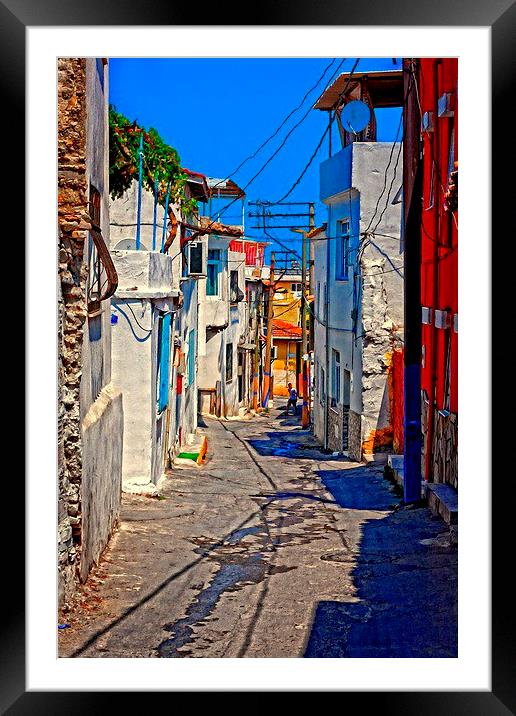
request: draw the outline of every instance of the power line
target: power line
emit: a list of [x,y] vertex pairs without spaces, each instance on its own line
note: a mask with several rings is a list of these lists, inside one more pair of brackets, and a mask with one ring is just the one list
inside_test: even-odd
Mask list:
[[[328,124],[323,134],[307,164],[305,166],[300,175],[286,194],[274,204],[282,203],[292,192],[301,181],[317,154],[328,132],[332,128],[333,117]],[[360,58],[357,58],[350,72],[346,83],[342,91],[336,101],[335,105],[339,102],[347,90]]]
[[[247,189],[265,169],[285,145],[291,135],[306,119],[312,110],[311,106],[306,113],[301,118],[288,132],[281,143],[265,162],[262,166],[244,186],[243,191],[245,192]],[[220,218],[240,197],[236,197],[231,201],[218,212],[218,219],[213,219],[207,227],[204,227],[204,232],[216,223]],[[347,58],[342,58],[337,68],[333,73],[330,78],[328,85],[332,82]],[[231,178],[231,175],[220,182],[221,184]],[[352,71],[353,72],[358,62],[358,58]],[[190,239],[184,243],[188,243]]]
[[308,97],[318,86],[332,65],[336,62],[336,58],[333,58],[329,64],[324,69],[321,75],[315,84],[307,91],[298,105],[292,110],[289,113],[277,128],[254,152],[243,160],[238,166],[226,179],[221,182],[222,183],[232,176],[236,175],[245,164],[256,156],[280,131],[293,114],[295,114],[302,106]]
[[[366,228],[366,233],[370,229],[375,219],[378,212],[380,202],[387,186],[387,176],[391,163],[395,147],[398,141],[399,134],[403,123],[403,114],[408,98],[410,92],[410,88],[407,88],[407,93],[404,99],[402,111],[395,138],[392,145],[387,165],[384,170],[383,185],[382,189],[376,203],[374,211]],[[383,213],[385,212],[390,197],[390,193],[393,182],[392,180],[389,190],[384,211],[381,216],[383,217]],[[400,142],[400,147],[396,164],[396,168],[401,152],[402,145]],[[376,229],[380,222],[378,222],[375,227]]]
[[299,184],[302,180],[308,169],[312,163],[320,149],[328,132],[330,128],[331,124],[328,124],[316,148],[313,153],[308,162],[305,166],[298,178],[287,192],[279,201],[280,202],[284,201],[293,191]]

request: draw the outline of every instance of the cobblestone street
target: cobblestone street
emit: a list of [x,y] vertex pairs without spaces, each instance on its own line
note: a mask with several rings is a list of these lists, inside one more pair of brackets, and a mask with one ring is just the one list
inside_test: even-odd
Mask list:
[[206,418],[202,431],[208,436],[208,459],[203,467],[178,465],[169,472],[160,499],[124,494],[119,529],[90,578],[78,605],[63,617],[70,626],[58,632],[60,657],[452,657],[457,655],[457,546],[451,543],[447,526],[424,506],[404,507],[379,466],[354,463],[345,458],[324,454],[309,432],[300,428],[299,418],[285,417],[283,405],[264,417],[225,421]]

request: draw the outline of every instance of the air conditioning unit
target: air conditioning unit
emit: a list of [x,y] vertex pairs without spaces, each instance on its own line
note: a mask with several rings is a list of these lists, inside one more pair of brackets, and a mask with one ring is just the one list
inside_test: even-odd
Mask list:
[[455,97],[454,93],[450,92],[445,92],[439,97],[438,102],[438,116],[446,118],[447,117],[454,117],[455,101]]
[[197,239],[190,241],[187,245],[187,272],[186,276],[201,277],[206,277],[207,273],[207,243],[205,239]]
[[422,117],[421,122],[421,130],[424,132],[434,132],[434,112],[425,112]]

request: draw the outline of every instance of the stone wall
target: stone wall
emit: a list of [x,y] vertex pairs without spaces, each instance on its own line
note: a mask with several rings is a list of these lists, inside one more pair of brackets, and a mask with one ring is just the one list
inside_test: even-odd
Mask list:
[[101,227],[105,243],[109,246],[108,193],[107,80],[105,62],[94,58],[65,58],[58,61],[58,218],[59,229],[58,266],[60,289],[58,340],[59,344],[58,371],[59,376],[58,475],[58,589],[60,606],[73,595],[78,578],[85,580],[92,564],[97,562],[117,522],[119,512],[122,451],[122,395],[111,383],[111,334],[109,301],[102,302],[100,314],[88,318],[87,303],[88,268],[91,250],[89,205],[90,182],[101,196]]
[[[430,482],[445,483],[457,489],[458,485],[458,419],[456,414],[443,412],[435,409],[433,420],[433,431],[430,461],[430,472],[428,478]],[[421,474],[425,475],[426,456],[429,448],[429,425],[430,405],[426,393],[422,390],[421,399],[421,423],[422,441]]]
[[356,461],[361,461],[362,457],[362,447],[361,416],[350,409],[349,413],[348,432],[348,454],[350,458]]
[[60,447],[58,483],[59,493],[59,604],[61,604],[73,594],[75,569],[80,548],[81,526],[80,486],[82,471],[82,443],[80,419],[80,388],[82,361],[83,328],[87,317],[85,289],[88,269],[83,261],[89,226],[87,213],[86,144],[86,61],[82,59],[58,59],[58,169],[59,273],[62,302],[60,309],[61,324],[58,368],[60,384],[59,418],[62,440]]
[[61,605],[72,592],[74,588],[76,550],[73,543],[72,534],[72,529],[68,512],[69,481],[66,476],[65,466],[64,431],[66,410],[63,400],[64,366],[61,357],[63,353],[63,329],[65,312],[60,283],[58,286],[58,353],[60,357],[58,365],[58,572],[59,576],[58,583],[58,600]]
[[458,429],[457,416],[452,413],[448,414],[442,413],[437,410],[434,415],[434,429],[433,444],[431,468],[432,472],[431,478],[433,482],[441,483],[445,483],[457,489],[458,487],[458,455],[457,451],[458,435]]
[[328,408],[328,421],[327,425],[328,431],[328,447],[330,450],[339,452],[343,450],[342,437],[343,418],[342,411],[342,405],[338,404],[334,407]]

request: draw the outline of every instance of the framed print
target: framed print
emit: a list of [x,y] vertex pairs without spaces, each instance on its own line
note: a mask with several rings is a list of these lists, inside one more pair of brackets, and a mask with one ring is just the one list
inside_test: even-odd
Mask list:
[[[510,523],[508,497],[490,473],[496,431],[491,431],[490,339],[510,304],[490,300],[490,218],[506,217],[511,183],[500,181],[500,163],[510,152],[507,109],[516,13],[510,0],[492,5],[445,3],[429,6],[337,3],[260,6],[259,19],[245,25],[225,9],[203,9],[202,26],[186,8],[164,3],[142,6],[1,0],[5,139],[26,120],[26,171],[17,151],[8,166],[13,186],[26,186],[27,273],[27,384],[26,590],[21,572],[21,536],[7,552],[10,601],[2,642],[2,713],[90,711],[125,692],[340,691],[391,713],[516,714],[514,620],[507,580],[510,551],[502,528]],[[494,372],[493,397],[507,394],[500,375]],[[460,447],[457,451],[457,403],[461,408]],[[497,188],[490,194],[490,165]]]

